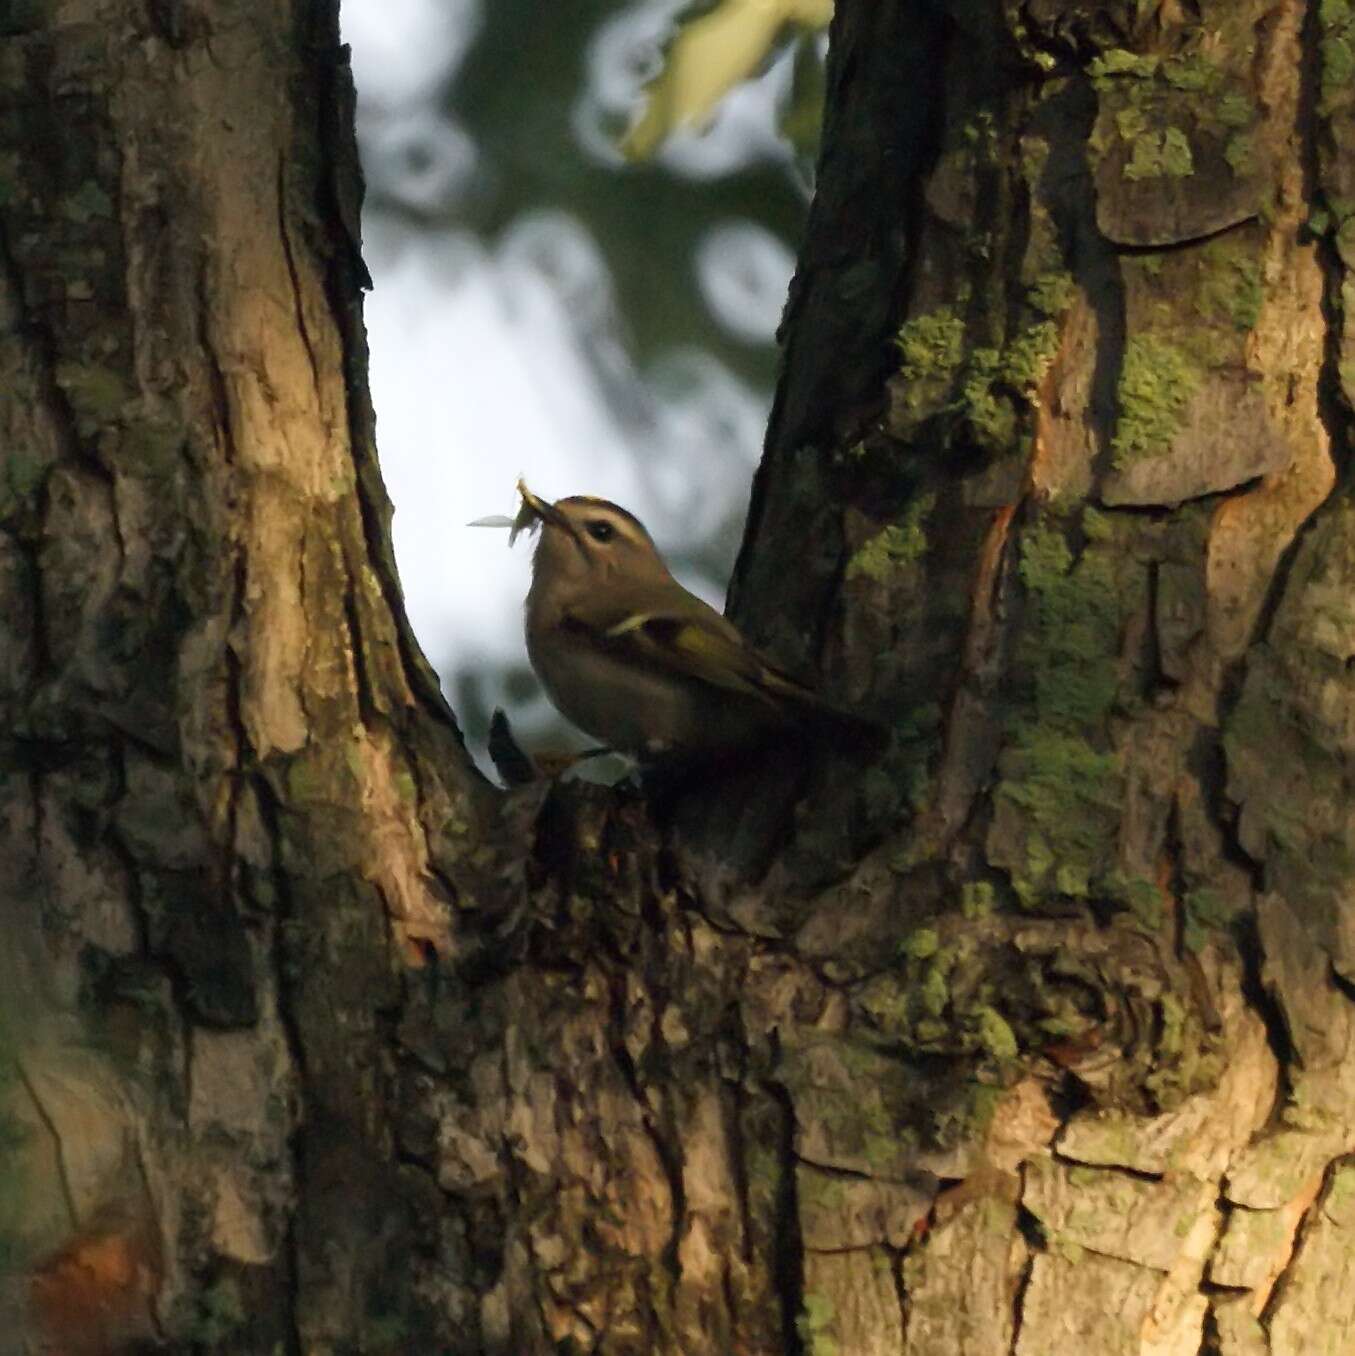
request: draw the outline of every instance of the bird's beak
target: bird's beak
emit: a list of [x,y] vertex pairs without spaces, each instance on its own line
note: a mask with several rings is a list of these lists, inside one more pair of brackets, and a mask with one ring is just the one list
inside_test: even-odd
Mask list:
[[[530,491],[523,480],[519,479],[516,487],[522,499],[525,510],[530,510],[531,514],[543,522],[563,529],[572,536],[576,536],[573,524],[551,504]],[[520,520],[527,515],[524,513],[519,515]]]

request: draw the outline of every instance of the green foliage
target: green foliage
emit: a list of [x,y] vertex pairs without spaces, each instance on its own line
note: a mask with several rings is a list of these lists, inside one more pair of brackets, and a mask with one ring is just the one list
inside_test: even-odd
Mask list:
[[1167,452],[1171,441],[1181,426],[1186,408],[1200,386],[1202,375],[1199,365],[1178,347],[1153,335],[1135,335],[1126,342],[1118,389],[1119,414],[1112,444],[1115,464],[1122,467],[1139,458]]
[[703,124],[729,90],[755,73],[782,42],[787,28],[815,30],[825,27],[832,17],[832,0],[719,0],[718,4],[693,7],[679,21],[660,72],[648,88],[645,109],[621,142],[623,153],[635,160],[649,158],[676,129]]

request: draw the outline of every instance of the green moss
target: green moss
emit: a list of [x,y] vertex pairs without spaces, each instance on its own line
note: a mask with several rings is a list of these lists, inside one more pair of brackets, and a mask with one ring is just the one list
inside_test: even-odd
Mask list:
[[1186,1016],[1185,1009],[1177,998],[1172,993],[1164,993],[1159,1002],[1159,1014],[1161,1021],[1161,1032],[1156,1046],[1160,1053],[1169,1056],[1179,1055],[1184,1047]]
[[977,920],[988,916],[996,909],[996,895],[993,885],[986,881],[965,882],[961,890],[961,910],[963,917],[969,920]]
[[973,1084],[970,1091],[970,1124],[972,1133],[982,1134],[992,1122],[1004,1095],[1004,1089],[987,1084]]
[[1247,177],[1253,174],[1256,168],[1255,154],[1253,136],[1248,132],[1236,132],[1229,139],[1225,147],[1224,156],[1234,174],[1240,178]]
[[326,786],[322,768],[311,759],[298,757],[293,759],[288,766],[286,775],[289,795],[292,800],[300,804],[304,804],[322,799]]
[[412,1335],[409,1320],[405,1315],[396,1313],[379,1313],[368,1317],[365,1323],[363,1337],[365,1349],[378,1352],[389,1350],[407,1350]]
[[901,522],[887,527],[866,541],[853,555],[846,568],[846,579],[864,577],[881,583],[900,567],[914,562],[924,554],[927,545],[922,523],[935,507],[936,495],[928,494],[916,497],[908,506]]
[[1034,694],[1038,723],[1046,729],[1079,730],[1099,722],[1110,711],[1118,679],[1117,655],[1121,608],[1113,559],[1109,553],[1087,553],[1074,568],[1065,538],[1051,526],[1041,525],[1028,532],[1022,542],[1021,577],[1034,602],[1037,613],[1036,624],[1023,643],[1022,656],[1034,669]]
[[71,403],[79,431],[85,435],[118,419],[131,395],[120,373],[109,368],[94,364],[86,365],[66,362],[58,364],[55,373],[57,382]]
[[1068,310],[1076,296],[1077,286],[1071,274],[1061,270],[1050,270],[1038,276],[1028,292],[1027,300],[1034,309],[1047,317],[1056,318]]
[[1129,78],[1142,79],[1154,76],[1159,66],[1159,59],[1151,56],[1141,56],[1125,49],[1113,48],[1100,53],[1089,65],[1089,72],[1094,82],[1102,89],[1116,78]]
[[1221,68],[1199,54],[1187,54],[1169,58],[1162,63],[1161,72],[1167,83],[1176,89],[1189,93],[1210,93],[1218,88],[1224,77]]
[[69,220],[78,224],[86,224],[93,218],[110,218],[113,214],[113,203],[109,196],[99,184],[92,180],[87,180],[79,188],[64,199],[61,209],[63,215]]
[[1121,897],[1142,928],[1152,933],[1161,929],[1164,918],[1164,903],[1161,889],[1152,881],[1143,877],[1134,877],[1124,882]]
[[1155,178],[1181,178],[1190,176],[1194,171],[1193,158],[1188,138],[1180,128],[1171,127],[1160,133],[1146,131],[1134,137],[1131,144],[1131,152],[1123,170],[1124,177],[1131,180]]
[[42,485],[52,464],[40,456],[34,455],[21,447],[16,446],[9,449],[3,459],[3,477],[0,481],[0,517],[8,510],[11,504],[18,504],[28,500]]
[[1320,45],[1321,57],[1321,79],[1319,111],[1323,116],[1329,116],[1343,102],[1350,100],[1355,86],[1355,9],[1350,0],[1321,0],[1318,11],[1322,34]]
[[1034,404],[1033,396],[1057,353],[1060,335],[1056,319],[1071,305],[1076,287],[1069,273],[1049,269],[1038,276],[1027,292],[1026,303],[1040,319],[1021,329],[1002,345],[979,345],[965,352],[966,324],[948,307],[905,323],[898,336],[905,405],[919,417],[942,416],[946,421],[945,441],[961,441],[991,452],[1005,450],[1016,445],[1022,402]]
[[924,1013],[932,1019],[940,1018],[944,1013],[950,1001],[949,987],[944,970],[939,964],[928,967],[918,991],[920,1005]]
[[[0,1110],[0,1270],[7,1272],[16,1270],[26,1262],[20,1240],[24,1233],[25,1217],[32,1204],[27,1199],[31,1166],[22,1152],[29,1138],[29,1132],[22,1122],[6,1110]],[[18,1076],[18,1050],[13,1031],[18,1024],[7,1011],[0,1010],[0,1107],[8,1103]]]
[[1020,140],[1019,151],[1022,173],[1027,183],[1033,187],[1038,183],[1048,162],[1050,147],[1048,139],[1042,136],[1026,133]]
[[159,423],[142,420],[129,427],[121,445],[129,460],[144,474],[162,479],[178,468],[185,442],[184,431],[179,424]]
[[949,308],[942,308],[935,312],[908,320],[900,329],[896,342],[902,356],[901,375],[909,385],[949,378],[960,364],[963,354],[965,327],[963,320]]
[[908,1040],[911,1024],[910,995],[892,975],[881,975],[872,980],[859,994],[858,999],[861,1009],[879,1030],[894,1038]]
[[237,1283],[232,1277],[223,1277],[197,1295],[192,1314],[181,1334],[185,1340],[208,1347],[218,1347],[234,1336],[245,1323],[247,1316]]
[[1089,506],[1084,511],[1082,517],[1082,531],[1089,542],[1102,543],[1113,541],[1115,537],[1115,528],[1107,514]]
[[972,351],[954,408],[973,439],[983,448],[994,450],[1010,445],[1016,431],[1016,411],[1010,400],[994,388],[1002,373],[1002,353],[995,348],[985,347]]
[[1165,453],[1181,426],[1187,406],[1199,388],[1203,375],[1197,363],[1176,346],[1151,334],[1132,336],[1126,344],[1118,388],[1119,413],[1112,445],[1115,464],[1122,467],[1140,458]]
[[1002,755],[999,795],[1020,810],[1026,829],[1024,862],[1012,881],[1022,902],[1031,906],[1052,892],[1083,897],[1104,869],[1113,846],[1121,796],[1121,780],[1115,757],[1096,748],[1090,737],[1100,732],[1116,698],[1121,605],[1113,553],[1088,549],[1075,565],[1064,535],[1050,524],[1038,524],[1023,537],[1020,572],[1035,615],[1023,638],[1020,654],[1028,691],[1025,713],[1013,725],[1011,742]]
[[800,1203],[824,1210],[835,1210],[841,1208],[845,1200],[846,1192],[843,1179],[821,1171],[803,1170],[797,1173],[797,1192]]
[[1038,596],[1043,597],[1055,590],[1071,568],[1073,561],[1072,555],[1064,535],[1050,524],[1038,524],[1022,539],[1020,573],[1023,583]]
[[930,928],[920,928],[904,939],[900,944],[901,953],[911,959],[922,960],[934,956],[940,948],[939,936],[936,931]]
[[1150,132],[1148,119],[1144,110],[1136,105],[1129,105],[1117,111],[1115,115],[1116,130],[1121,138],[1129,143]]
[[972,350],[952,409],[976,444],[989,451],[1001,451],[1014,446],[1018,425],[1018,409],[1014,396],[1034,405],[1034,395],[1059,349],[1059,326],[1051,319],[1023,328],[1004,348],[984,347]]
[[1023,330],[1008,348],[1004,356],[1003,377],[1012,385],[1023,390],[1033,389],[1042,382],[1058,350],[1059,330],[1055,322],[1050,319]]
[[1326,1201],[1327,1213],[1334,1218],[1344,1216],[1352,1202],[1355,1202],[1355,1168],[1348,1165],[1344,1165],[1334,1170]]
[[1018,1052],[1018,1043],[1012,1027],[995,1008],[984,1006],[977,1009],[978,1035],[983,1047],[992,1057],[1000,1061],[1014,1060]]
[[1005,777],[998,792],[1024,811],[1028,826],[1026,875],[1012,881],[1023,903],[1034,904],[1051,890],[1076,897],[1087,896],[1093,875],[1111,850],[1121,802],[1121,781],[1115,757],[1098,752],[1084,738],[1028,728],[1021,733],[1004,763]]
[[1255,329],[1264,300],[1264,290],[1260,265],[1250,251],[1225,238],[1212,241],[1203,247],[1200,253],[1203,271],[1199,300],[1201,310],[1230,325],[1240,333]]
[[796,1330],[807,1356],[838,1356],[839,1348],[831,1333],[835,1320],[835,1307],[828,1297],[812,1292],[804,1294],[801,1313],[796,1319]]
[[1216,106],[1214,114],[1220,124],[1228,128],[1239,129],[1247,126],[1253,122],[1256,111],[1251,99],[1242,93],[1230,92],[1222,97]]
[[1221,895],[1206,887],[1187,891],[1182,901],[1184,906],[1183,941],[1188,949],[1197,953],[1202,950],[1211,934],[1226,927],[1233,917],[1233,911]]

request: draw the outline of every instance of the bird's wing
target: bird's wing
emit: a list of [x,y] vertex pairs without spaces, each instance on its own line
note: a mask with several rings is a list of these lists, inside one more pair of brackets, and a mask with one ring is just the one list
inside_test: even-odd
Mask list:
[[585,633],[600,648],[640,666],[702,682],[776,706],[783,700],[815,701],[814,695],[771,665],[745,642],[735,627],[713,609],[673,611],[632,611],[623,607],[594,607],[567,617],[567,624]]

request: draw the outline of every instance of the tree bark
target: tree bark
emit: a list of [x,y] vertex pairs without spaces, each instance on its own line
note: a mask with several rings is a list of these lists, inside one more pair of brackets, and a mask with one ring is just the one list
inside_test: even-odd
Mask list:
[[34,0],[0,16],[0,855],[5,1329],[27,1351],[788,1353],[792,1355],[1342,1352],[1355,1325],[1355,662],[1355,512],[1347,488],[1355,362],[1355,12],[1345,0],[1181,0],[950,6],[839,0],[818,189],[787,316],[784,369],[732,607],[756,641],[895,726],[882,760],[775,750],[736,773],[665,797],[547,782],[500,794],[478,777],[402,616],[365,388],[349,83],[329,3]]

